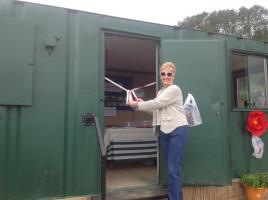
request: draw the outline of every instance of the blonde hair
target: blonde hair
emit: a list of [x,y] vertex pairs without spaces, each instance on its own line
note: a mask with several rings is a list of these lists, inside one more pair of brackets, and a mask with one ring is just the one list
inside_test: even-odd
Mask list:
[[166,62],[162,64],[160,68],[160,72],[164,70],[171,70],[175,76],[176,71],[176,67],[174,63],[170,62]]

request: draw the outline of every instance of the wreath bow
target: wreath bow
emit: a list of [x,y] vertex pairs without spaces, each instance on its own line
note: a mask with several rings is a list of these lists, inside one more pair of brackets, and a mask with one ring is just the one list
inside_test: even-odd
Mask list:
[[264,148],[264,144],[260,137],[261,136],[265,133],[268,125],[268,121],[267,121],[265,113],[264,113],[260,111],[253,111],[249,113],[247,121],[247,125],[246,129],[252,134],[251,140],[252,138],[252,145],[254,149],[254,152],[251,154],[255,157],[259,159],[261,159],[263,154]]

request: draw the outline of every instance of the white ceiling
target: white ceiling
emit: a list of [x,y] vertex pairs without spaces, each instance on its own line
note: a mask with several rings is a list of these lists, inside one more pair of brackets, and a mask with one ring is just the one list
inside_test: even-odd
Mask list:
[[106,69],[112,70],[123,71],[147,72],[151,73],[155,72],[156,64],[156,52],[157,44],[155,41],[119,36],[111,35],[107,35],[105,41],[105,51]]

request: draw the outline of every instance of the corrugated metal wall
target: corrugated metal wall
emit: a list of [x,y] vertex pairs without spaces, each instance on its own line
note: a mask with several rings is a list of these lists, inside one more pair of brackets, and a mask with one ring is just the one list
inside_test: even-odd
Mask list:
[[[2,126],[1,139],[3,151],[1,151],[1,168],[3,189],[1,199],[34,199],[57,196],[70,195],[79,195],[93,193],[98,193],[99,171],[99,150],[94,127],[81,127],[81,113],[90,111],[97,113],[99,108],[98,80],[97,76],[98,72],[99,52],[99,34],[88,34],[93,30],[92,25],[88,27],[84,21],[82,14],[57,8],[18,3],[13,8],[12,16],[33,24],[35,28],[34,49],[33,92],[33,101],[31,106],[1,106]],[[50,53],[47,49],[46,44],[50,45],[50,41],[55,39],[55,47]],[[20,46],[20,52],[26,47]],[[80,38],[85,36],[87,38],[82,40]]]

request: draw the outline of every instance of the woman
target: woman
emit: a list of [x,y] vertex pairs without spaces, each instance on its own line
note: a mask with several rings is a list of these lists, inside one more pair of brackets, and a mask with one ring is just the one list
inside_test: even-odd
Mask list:
[[164,156],[164,160],[168,171],[167,187],[169,200],[182,200],[183,198],[181,180],[181,170],[182,162],[185,146],[188,140],[188,124],[187,120],[185,116],[183,105],[183,99],[181,91],[178,86],[173,84],[174,78],[175,80],[176,69],[175,65],[171,62],[165,62],[160,68],[160,77],[163,86],[158,93],[156,98],[152,100],[146,101],[139,99],[133,100],[129,100],[128,105],[139,110],[153,110],[153,125],[157,131],[160,127],[159,139],[161,148]]

